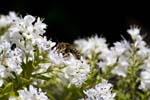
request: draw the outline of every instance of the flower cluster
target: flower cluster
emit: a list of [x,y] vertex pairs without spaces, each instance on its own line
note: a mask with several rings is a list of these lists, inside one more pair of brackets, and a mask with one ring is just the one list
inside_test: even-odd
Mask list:
[[105,38],[99,38],[96,34],[94,37],[90,38],[86,39],[88,40],[83,39],[75,40],[74,43],[83,55],[86,59],[87,58],[91,59],[93,55],[92,56],[93,53],[98,54],[104,52],[106,52],[108,50],[108,46],[107,46]]
[[[98,66],[98,68],[96,67],[97,70],[101,70],[103,72],[95,71],[95,72],[103,78],[109,79],[111,82],[116,84],[113,84],[117,86],[116,90],[117,89],[122,88],[120,95],[125,95],[121,93],[126,93],[126,89],[130,88],[129,93],[130,94],[126,96],[126,99],[131,99],[131,98],[135,99],[135,97],[140,99],[146,97],[141,91],[145,91],[149,97],[149,93],[148,91],[150,88],[150,76],[149,72],[150,72],[149,60],[150,54],[150,50],[143,38],[140,34],[140,28],[136,27],[137,26],[132,26],[131,28],[127,30],[128,34],[131,36],[131,40],[129,43],[126,39],[122,38],[124,40],[115,42],[113,46],[108,47],[104,38],[95,36],[88,39],[83,39],[75,40],[75,44],[78,50],[80,50],[82,54],[87,56],[82,56],[88,61],[91,66]],[[121,98],[122,97],[117,95],[116,99],[123,99]],[[100,79],[96,76],[96,80]],[[136,94],[137,93],[141,94],[140,95],[140,96]],[[91,70],[94,71],[95,67]],[[86,47],[82,46],[86,44]]]
[[113,43],[113,47],[108,45],[105,38],[97,35],[87,38],[75,40],[73,44],[65,43],[67,44],[61,45],[65,42],[59,43],[55,42],[47,39],[44,35],[47,25],[43,23],[43,21],[41,18],[30,15],[26,15],[25,17],[19,17],[15,12],[10,12],[9,15],[1,15],[0,18],[0,100],[67,100],[146,100],[150,99],[150,49],[147,45],[140,33],[140,28],[133,26],[126,31],[131,38],[130,42],[123,38],[123,40]]
[[[41,19],[30,15],[26,15],[25,17],[18,17],[16,13],[10,11],[9,15],[1,15],[0,18],[0,73],[0,89],[1,87],[0,97],[1,99],[20,100],[48,100],[48,96],[50,96],[49,98],[53,98],[50,95],[53,95],[49,92],[50,90],[46,87],[48,87],[56,83],[57,83],[57,85],[65,87],[66,85],[68,88],[73,85],[77,87],[81,87],[83,83],[87,80],[88,74],[90,72],[90,68],[89,66],[84,59],[78,59],[71,55],[67,57],[65,57],[59,52],[54,48],[56,44],[56,43],[49,40],[44,36],[45,30],[47,25],[43,23]],[[38,92],[32,85],[34,85],[38,88],[41,87]],[[28,92],[27,87],[29,87],[29,91]],[[41,92],[45,90],[45,93]],[[6,89],[8,90],[10,91],[6,91]],[[48,93],[50,94],[46,94],[46,92]],[[19,95],[16,94],[19,93]]]
[[87,96],[87,98],[85,99],[80,99],[83,100],[116,100],[114,98],[116,94],[115,93],[111,93],[112,85],[112,84],[106,82],[108,81],[104,80],[103,79],[102,83],[96,85],[95,88],[92,88],[85,91],[84,92]]
[[46,97],[45,93],[42,92],[40,88],[38,89],[40,90],[38,90],[31,85],[30,84],[29,89],[28,91],[27,88],[24,88],[24,90],[18,90],[19,96],[19,98],[11,97],[10,96],[9,100],[49,100],[47,96]]

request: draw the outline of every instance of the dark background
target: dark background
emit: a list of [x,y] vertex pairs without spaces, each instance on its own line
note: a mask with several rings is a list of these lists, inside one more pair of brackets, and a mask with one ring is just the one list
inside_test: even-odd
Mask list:
[[121,2],[98,1],[100,2],[88,1],[84,2],[79,1],[59,2],[52,0],[47,1],[43,0],[35,0],[37,1],[29,0],[3,0],[5,1],[0,1],[0,13],[3,14],[8,14],[9,11],[14,11],[22,15],[30,14],[34,16],[38,16],[44,18],[44,23],[48,24],[46,35],[53,40],[59,42],[63,41],[70,42],[71,42],[76,39],[79,38],[90,36],[96,34],[100,36],[106,37],[107,40],[110,44],[121,39],[121,33],[125,38],[129,39],[129,37],[126,31],[128,28],[129,30],[130,25],[137,25],[142,28],[142,33],[147,33],[146,41],[149,41],[150,23],[150,18],[149,14],[150,12],[149,7],[148,5],[144,5],[140,2],[139,1],[137,5],[137,1],[132,3],[127,1],[125,2],[121,1]]

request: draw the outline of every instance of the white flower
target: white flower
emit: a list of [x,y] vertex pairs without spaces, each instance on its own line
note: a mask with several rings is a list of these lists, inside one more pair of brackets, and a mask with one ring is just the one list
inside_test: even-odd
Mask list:
[[143,38],[140,34],[140,28],[133,26],[134,27],[130,27],[132,28],[126,31],[131,35],[131,37],[134,43],[134,47],[138,48],[139,49],[138,52],[139,55],[144,58],[145,56],[146,58],[146,56],[149,52],[148,48],[146,47],[146,43],[147,42],[143,41]]
[[48,41],[46,37],[37,37],[39,38],[35,38],[32,42],[33,45],[37,45],[40,53],[43,51],[49,51],[52,47],[56,45],[56,43],[49,40]]
[[95,87],[96,88],[92,88],[85,91],[84,92],[87,96],[87,98],[85,99],[80,99],[83,100],[116,100],[114,98],[116,94],[115,93],[111,93],[112,88],[112,84],[106,82],[108,81],[104,80],[103,79],[102,83],[97,84]]
[[[98,63],[99,67],[102,68],[103,72],[107,67],[107,66],[111,66],[116,63],[118,58],[122,56],[125,58],[127,57],[124,57],[125,53],[128,52],[129,48],[130,50],[131,48],[129,44],[126,40],[122,40],[124,41],[114,43],[114,47],[112,47],[108,50],[104,52],[99,56],[102,58],[99,58],[103,60],[99,62]],[[121,66],[123,64],[122,62]],[[122,60],[124,60],[123,58]],[[121,60],[120,61],[121,63]]]
[[82,84],[87,78],[88,73],[90,72],[90,68],[88,64],[86,64],[84,60],[80,61],[82,60],[79,60],[72,56],[73,57],[71,57],[67,60],[64,61],[64,63],[66,66],[63,70],[64,76],[66,79],[70,81],[70,85],[73,84],[77,86],[78,87],[80,87]]
[[121,56],[119,59],[117,66],[115,66],[115,67],[112,71],[112,73],[118,75],[119,76],[126,77],[128,70],[129,65],[128,60],[127,58],[129,57]]
[[5,76],[6,72],[6,68],[4,66],[0,65],[0,88],[2,86],[4,81],[3,82],[3,78],[7,77]]
[[130,44],[125,40],[120,41],[122,42],[116,42],[114,43],[114,47],[111,47],[110,50],[114,52],[115,52],[116,56],[120,56],[125,52],[130,49],[131,49]]
[[0,38],[1,38],[0,40],[6,40],[12,44],[16,44],[16,47],[20,48],[24,53],[24,55],[28,54],[29,56],[28,60],[34,60],[34,56],[33,58],[35,47],[38,46],[40,50],[40,52],[44,50],[50,49],[52,45],[51,41],[47,41],[47,39],[43,37],[42,36],[45,31],[46,25],[47,24],[42,23],[42,21],[38,17],[37,20],[34,16],[28,15],[27,14],[24,18],[18,17],[17,17],[15,13],[10,13],[10,15],[6,16],[2,16],[6,19],[4,21],[10,20],[9,23],[8,31],[2,36]]
[[19,18],[15,12],[11,11],[10,13],[9,11],[9,16],[12,21],[16,20],[20,19]]
[[4,40],[2,41],[0,41],[0,55],[4,52],[8,51],[11,47],[11,45],[8,41]]
[[22,53],[20,49],[16,48],[13,50],[12,50],[8,53],[8,57],[6,58],[7,62],[6,60],[6,66],[8,66],[9,70],[15,72],[17,73],[15,74],[20,74],[22,71],[21,64],[23,59],[22,58]]
[[[87,79],[87,75],[88,75],[90,71],[90,67],[89,66],[85,61],[86,60],[80,59],[80,60],[75,58],[71,53],[70,56],[64,58],[62,54],[57,52],[56,50],[55,52],[55,48],[54,50],[50,50],[49,53],[49,59],[51,67],[54,72],[52,73],[57,74],[58,74],[59,78],[64,80],[61,81],[67,81],[66,80],[70,83],[69,84],[68,86],[73,85],[77,85],[75,86],[80,87],[85,80]],[[56,69],[56,73],[55,71]],[[65,83],[67,82],[63,82]],[[57,71],[58,70],[60,71]]]
[[6,76],[6,68],[2,65],[0,63],[0,78],[5,78]]
[[5,77],[4,76],[6,77],[9,76],[12,71],[16,73],[16,74],[20,74],[22,71],[21,65],[22,59],[22,53],[20,49],[16,48],[13,50],[11,50],[11,44],[9,42],[5,41],[1,41],[0,48],[0,53],[1,51],[0,56],[0,64],[2,69],[3,67],[3,74],[2,72],[0,76],[3,77],[1,76]]
[[101,69],[102,67],[102,69],[104,72],[107,67],[112,65],[116,63],[117,59],[116,52],[108,50],[107,52],[101,54],[100,56],[101,58],[99,59],[103,60],[97,63],[98,64]]
[[26,15],[24,18],[24,24],[25,26],[29,26],[33,24],[32,23],[35,21],[35,17],[34,17],[30,15]]
[[38,16],[37,21],[34,25],[36,27],[34,27],[36,31],[36,33],[40,33],[42,36],[44,32],[45,34],[45,30],[43,29],[45,29],[47,25],[41,22],[43,21],[41,20]]
[[142,81],[141,79],[141,83],[139,87],[139,88],[145,91],[149,90],[150,88],[150,69],[148,69],[146,70],[141,72],[141,77]]
[[139,87],[141,89],[145,91],[149,90],[150,88],[150,58],[149,58],[146,60],[145,61],[142,67],[143,69],[143,70],[140,75],[141,79],[141,83]]
[[63,55],[60,53],[56,52],[56,50],[49,50],[48,57],[50,61],[50,62],[53,66],[54,64],[58,65],[63,63],[64,61]]
[[17,98],[11,96],[10,95],[9,100],[19,100]]
[[[49,77],[48,74],[49,73],[45,73],[47,70],[50,66],[52,64],[48,63],[40,63],[38,64],[40,68],[36,71],[32,72],[32,75],[40,73],[44,73],[45,74],[40,74],[48,77]],[[40,80],[37,79],[38,83]]]
[[127,30],[127,31],[131,36],[133,40],[139,39],[138,38],[138,37],[140,33],[140,29],[138,27],[134,26]]
[[0,18],[0,27],[6,27],[10,25],[14,20],[18,19],[18,18],[15,12],[9,12],[9,15],[5,16],[6,15],[1,15]]
[[2,86],[4,82],[3,79],[0,79],[0,88]]
[[[17,99],[18,100],[51,100],[49,99],[48,98],[45,94],[47,93],[42,92],[41,89],[37,89],[35,88],[31,85],[30,84],[29,89],[25,88],[23,89],[25,90],[18,90],[19,96]],[[15,98],[11,97],[10,96],[9,100],[15,100]]]
[[5,27],[11,23],[11,20],[8,20],[9,18],[3,15],[1,15],[0,18],[0,27]]
[[141,40],[142,41],[136,41],[136,46],[138,49],[137,54],[141,57],[145,59],[150,53],[150,50],[147,46],[145,41]]
[[106,40],[103,38],[99,38],[96,34],[96,36],[89,38],[86,40],[85,39],[81,39],[74,41],[74,44],[78,46],[77,47],[81,52],[83,55],[84,56],[90,58],[91,58],[93,53],[97,54],[100,53],[107,51],[108,47],[107,48]]

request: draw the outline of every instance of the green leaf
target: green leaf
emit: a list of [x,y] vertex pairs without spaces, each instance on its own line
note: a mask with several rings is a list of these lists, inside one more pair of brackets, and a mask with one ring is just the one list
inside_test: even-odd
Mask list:
[[33,75],[32,77],[40,79],[47,80],[52,79],[50,78],[45,76],[39,75]]
[[52,93],[49,91],[47,91],[47,95],[50,99],[51,100],[56,100]]
[[3,93],[7,93],[13,90],[13,83],[8,83],[3,90]]
[[0,28],[0,36],[5,35],[3,34],[9,30],[7,29],[11,26],[9,25],[1,27]]

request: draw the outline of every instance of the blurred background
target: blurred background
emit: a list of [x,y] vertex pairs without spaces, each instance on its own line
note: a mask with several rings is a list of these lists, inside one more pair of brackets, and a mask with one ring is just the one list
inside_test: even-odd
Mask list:
[[142,28],[142,33],[146,33],[147,34],[146,39],[145,39],[148,43],[150,39],[149,37],[150,35],[148,35],[150,31],[150,23],[149,6],[145,4],[143,8],[143,6],[139,1],[137,5],[137,1],[132,3],[130,2],[122,2],[124,1],[118,2],[100,1],[96,2],[92,1],[85,1],[87,2],[79,1],[58,2],[55,0],[48,0],[50,1],[42,0],[10,0],[3,0],[5,1],[0,1],[0,14],[8,14],[9,11],[14,11],[22,15],[30,14],[34,16],[38,16],[44,18],[44,23],[48,24],[46,35],[54,41],[60,42],[62,41],[67,42],[71,42],[76,39],[79,38],[87,37],[92,35],[97,34],[106,38],[109,44],[111,44],[116,41],[121,40],[121,35],[128,39],[129,37],[126,31],[128,28],[129,30],[130,25],[137,25]]

